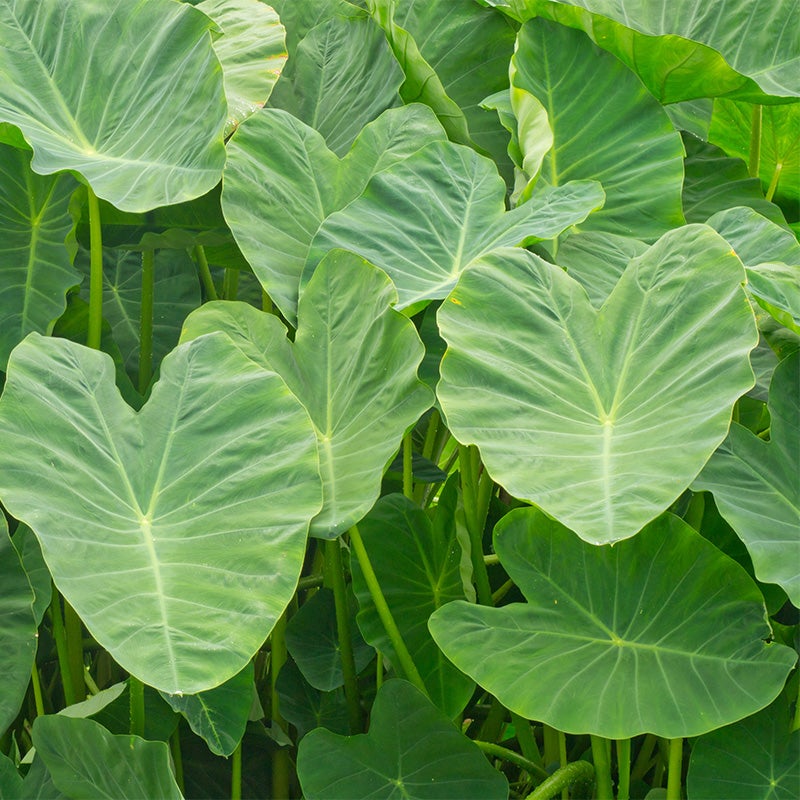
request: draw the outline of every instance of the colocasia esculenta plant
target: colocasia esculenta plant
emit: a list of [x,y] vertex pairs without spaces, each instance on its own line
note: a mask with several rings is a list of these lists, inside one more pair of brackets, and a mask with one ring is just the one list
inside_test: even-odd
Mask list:
[[306,798],[310,800],[567,800],[793,800],[800,795],[800,717],[797,654],[800,637],[800,13],[796,0],[202,0],[0,0],[0,799]]

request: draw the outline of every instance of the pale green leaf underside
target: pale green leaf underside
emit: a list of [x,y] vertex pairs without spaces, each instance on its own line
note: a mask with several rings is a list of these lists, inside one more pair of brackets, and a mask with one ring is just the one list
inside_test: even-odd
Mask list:
[[437,392],[451,430],[461,443],[477,443],[490,475],[514,496],[533,501],[590,542],[605,543],[629,537],[664,509],[686,488],[727,434],[733,402],[754,384],[747,353],[758,343],[753,313],[742,290],[743,270],[726,241],[705,226],[688,226],[665,235],[644,254],[632,260],[601,309],[596,312],[581,285],[557,267],[525,251],[503,250],[479,260],[465,274],[437,314],[442,335],[448,343]]
[[323,507],[310,526],[312,536],[335,538],[361,519],[378,497],[383,469],[397,449],[404,432],[433,403],[433,396],[415,374],[425,352],[412,323],[390,307],[397,295],[386,275],[354,254],[338,251],[327,256],[300,297],[297,334],[292,344],[279,320],[243,303],[207,304],[189,317],[184,328],[184,340],[215,330],[223,330],[255,364],[278,373],[309,413],[317,438],[323,489]]
[[[0,456],[0,498],[11,513],[35,530],[54,580],[93,635],[121,665],[148,684],[171,693],[196,693],[219,684],[240,670],[264,640],[292,596],[302,564],[309,521],[319,509],[321,497],[314,436],[307,415],[278,377],[252,365],[226,337],[217,334],[175,349],[162,363],[161,376],[144,408],[138,414],[123,402],[115,386],[111,358],[70,342],[31,335],[13,352],[0,408],[5,445]],[[17,457],[21,451],[40,466],[34,473]]]
[[70,175],[41,177],[30,170],[30,152],[0,144],[0,223],[3,227],[0,242],[0,369],[4,370],[11,350],[30,332],[49,333],[54,322],[66,309],[66,292],[81,281],[80,275],[73,269],[65,241],[74,224],[68,210],[70,197],[78,184]]
[[398,800],[504,800],[509,796],[506,778],[491,766],[475,745],[454,726],[452,722],[415,688],[405,681],[392,680],[385,683],[378,692],[372,709],[369,733],[345,738],[320,727],[306,735],[299,746],[297,769],[304,796],[309,800],[327,800],[334,797],[346,797],[350,800],[371,800],[375,798]]
[[123,210],[140,211],[197,197],[218,184],[225,158],[222,135],[226,107],[220,66],[212,48],[208,18],[186,4],[160,0],[115,0],[92,4],[79,0],[1,0],[0,13],[0,120],[17,125],[34,150],[32,169],[43,175],[68,170],[80,173],[98,195]]
[[780,584],[795,605],[800,605],[800,484],[797,471],[797,457],[800,450],[800,354],[796,353],[783,360],[775,369],[770,389],[769,406],[771,421],[769,442],[765,442],[739,424],[732,424],[729,436],[713,456],[695,481],[693,488],[712,492],[720,512],[747,546],[759,581]]
[[662,515],[631,540],[600,548],[586,543],[537,509],[514,510],[495,527],[495,548],[505,569],[529,601],[492,609],[460,602],[448,604],[433,615],[428,626],[447,656],[512,711],[569,733],[590,733],[619,740],[647,732],[671,738],[699,735],[762,709],[778,695],[797,657],[789,647],[763,642],[771,634],[761,594],[746,572],[674,515]]
[[602,205],[604,198],[601,188],[594,181],[577,181],[536,194],[531,201],[509,212],[504,211],[505,185],[492,162],[469,148],[447,142],[434,142],[373,177],[361,196],[323,222],[311,245],[302,280],[306,282],[325,253],[336,247],[355,252],[385,270],[398,289],[398,308],[445,297],[469,262],[492,250],[556,237],[569,226],[583,221],[595,209]]
[[243,123],[229,144],[222,199],[223,212],[237,242],[262,285],[290,323],[296,322],[300,280],[313,237],[326,217],[347,205],[361,193],[372,175],[403,159],[430,142],[444,139],[444,132],[431,111],[421,105],[411,105],[388,111],[363,129],[347,156],[341,160],[330,150],[321,134],[286,112],[275,109],[265,109]]
[[[512,71],[513,86],[528,92],[540,101],[552,132],[553,146],[544,157],[539,180],[557,186],[572,180],[598,180],[608,196],[604,207],[585,221],[582,230],[600,230],[650,241],[683,223],[681,200],[684,152],[680,137],[661,105],[648,93],[642,82],[614,57],[594,45],[584,34],[540,18],[526,23],[520,31]],[[528,151],[535,145],[529,141],[529,127],[543,128],[542,136],[550,133],[535,113],[519,131],[520,144]]]
[[796,22],[800,9],[797,0],[726,0],[709,3],[704,0],[674,0],[668,3],[656,3],[646,0],[512,0],[495,3],[509,7],[517,19],[526,19],[538,13],[568,25],[582,29],[638,73],[650,91],[664,103],[697,98],[732,94],[759,102],[766,96],[800,97],[800,84],[797,67],[800,62],[800,39],[797,35]]
[[253,113],[266,102],[284,66],[287,56],[284,40],[285,32],[275,11],[269,6],[257,0],[205,0],[195,6],[213,20],[222,30],[222,35],[214,40],[213,46],[222,67],[228,115],[225,131],[226,137],[242,121]]
[[[474,682],[451,664],[432,639],[427,628],[428,617],[438,608],[453,600],[465,599],[460,570],[461,548],[456,539],[456,525],[450,524],[447,531],[434,528],[425,512],[401,494],[382,497],[358,527],[385,597],[405,643],[434,703],[452,719],[464,709],[474,689]],[[353,560],[352,565],[354,591],[359,602],[358,624],[366,640],[386,655],[392,663],[399,663],[395,651],[375,608],[359,564]]]

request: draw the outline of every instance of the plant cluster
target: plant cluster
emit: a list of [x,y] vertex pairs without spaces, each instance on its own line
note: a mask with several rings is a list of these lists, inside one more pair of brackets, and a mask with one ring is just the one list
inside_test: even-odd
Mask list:
[[800,796],[800,710],[796,664],[800,626],[800,44],[797,0],[426,0],[0,0],[0,504],[0,798],[242,798],[489,800],[560,797],[777,800]]

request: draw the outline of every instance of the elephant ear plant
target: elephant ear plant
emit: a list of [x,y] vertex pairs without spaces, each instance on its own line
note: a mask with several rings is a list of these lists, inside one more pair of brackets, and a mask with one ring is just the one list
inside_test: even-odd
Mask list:
[[800,242],[800,51],[796,1],[470,0],[0,0],[0,798],[304,798],[324,800],[774,799],[800,797]]

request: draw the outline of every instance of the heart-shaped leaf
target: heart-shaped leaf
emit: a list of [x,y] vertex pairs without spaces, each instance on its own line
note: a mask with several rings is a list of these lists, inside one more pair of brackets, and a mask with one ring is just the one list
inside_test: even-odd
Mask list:
[[405,681],[392,680],[385,683],[378,692],[373,706],[369,734],[344,737],[319,728],[306,735],[299,746],[297,768],[304,795],[308,800],[317,800],[345,796],[352,800],[380,797],[415,800],[506,800],[509,788],[505,777],[491,766],[475,745],[414,687]]
[[0,369],[5,370],[9,352],[30,332],[50,333],[54,322],[66,309],[66,292],[81,281],[81,277],[72,267],[70,253],[64,243],[74,224],[68,209],[71,194],[79,184],[69,175],[41,177],[30,170],[31,152],[0,144],[0,217],[3,221],[3,235],[0,241]]
[[539,18],[526,23],[520,31],[512,64],[513,88],[527,91],[540,101],[547,120],[543,124],[538,115],[530,115],[518,137],[527,150],[533,145],[526,142],[531,126],[548,136],[547,123],[552,130],[553,146],[543,160],[539,181],[559,186],[571,180],[600,180],[607,197],[604,207],[584,222],[583,230],[600,230],[650,241],[683,222],[681,199],[684,154],[681,139],[663,108],[647,91],[639,79],[613,56],[593,44],[583,33]]
[[183,800],[169,764],[169,751],[166,743],[146,741],[136,736],[111,734],[93,720],[54,715],[39,716],[34,722],[32,736],[37,755],[44,763],[56,787],[68,797],[102,797],[123,800],[140,800],[144,798],[157,798],[165,800]]
[[505,212],[505,184],[493,163],[470,148],[448,142],[434,142],[373,177],[362,194],[341,211],[330,215],[322,224],[311,245],[303,277],[307,281],[322,257],[334,247],[355,252],[386,271],[398,289],[398,309],[446,296],[462,271],[476,258],[499,247],[526,244],[556,237],[570,226],[582,221],[604,202],[602,190],[595,181],[574,181],[564,186],[548,188],[517,209]]
[[311,242],[322,221],[330,214],[344,207],[361,193],[372,175],[405,158],[427,143],[444,139],[444,132],[431,111],[418,104],[388,111],[364,129],[343,161],[330,150],[321,134],[286,112],[275,109],[265,109],[242,124],[229,144],[222,199],[223,211],[238,244],[262,284],[288,321],[295,324],[300,280]]
[[[462,550],[457,538],[455,521],[451,519],[435,526],[423,510],[402,495],[395,494],[381,498],[360,525],[359,529],[384,595],[404,641],[434,703],[451,719],[462,711],[474,690],[474,682],[450,663],[432,639],[427,629],[428,618],[436,609],[453,600],[465,598],[461,575]],[[374,605],[359,562],[352,561],[353,588],[359,603],[358,624],[366,640],[389,657],[393,664],[400,663]]]
[[183,715],[193,731],[205,741],[212,753],[230,757],[243,737],[255,696],[254,669],[251,661],[243,670],[217,687],[199,694],[178,696],[160,693],[173,710]]
[[668,4],[644,2],[640,0],[488,0],[489,4],[499,6],[521,21],[540,15],[583,30],[637,73],[660,102],[667,103],[699,97],[733,95],[762,103],[769,95],[800,97],[796,66],[800,51],[800,41],[794,33],[793,20],[797,5],[791,0],[751,0],[744,10],[737,0],[724,0],[709,5],[702,0],[674,0]]
[[741,287],[745,273],[726,241],[705,226],[687,226],[667,234],[641,256],[632,260],[600,311],[596,313],[581,285],[557,267],[526,251],[504,250],[483,258],[467,270],[439,312],[439,326],[449,348],[443,359],[437,393],[450,428],[461,443],[477,443],[490,475],[513,495],[534,502],[592,543],[607,543],[633,535],[684,491],[727,433],[733,402],[754,383],[747,353],[758,343],[752,311]]
[[529,602],[493,608],[460,602],[446,604],[428,622],[434,638],[449,658],[512,711],[570,733],[590,733],[619,740],[647,732],[670,738],[698,735],[747,716],[769,704],[781,690],[797,656],[789,647],[763,642],[771,635],[761,594],[744,570],[674,515],[664,514],[630,540],[602,548],[587,544],[536,508],[513,510],[495,527],[494,544],[503,566]]
[[4,0],[0,5],[0,72],[5,76],[0,86],[0,119],[18,126],[33,149],[32,169],[44,175],[71,169],[83,176],[98,196],[125,210],[140,211],[189,199],[206,193],[219,181],[225,158],[222,136],[226,107],[221,72],[209,38],[210,19],[186,4],[160,0],[91,4],[72,0]]
[[693,745],[687,780],[687,796],[689,800],[792,800],[800,794],[800,730],[791,731],[789,710],[784,700],[780,697],[772,706],[753,716],[700,737]]
[[783,360],[775,369],[769,393],[770,441],[766,442],[739,424],[733,422],[728,438],[715,453],[693,484],[693,488],[712,492],[720,512],[744,542],[751,556],[757,577],[767,583],[777,583],[784,589],[795,605],[800,605],[800,485],[797,474],[797,455],[800,448],[800,352]]
[[405,430],[432,404],[433,396],[416,375],[424,350],[412,323],[390,307],[397,295],[385,274],[353,254],[339,251],[328,255],[299,300],[297,333],[293,343],[287,339],[285,327],[276,318],[243,303],[210,303],[188,317],[184,329],[184,339],[222,329],[254,363],[279,374],[310,414],[319,445],[320,467],[323,483],[323,508],[312,523],[311,534],[323,538],[335,538],[361,519],[378,497],[383,469],[397,448]]
[[213,46],[222,66],[228,113],[225,135],[229,135],[238,124],[264,105],[281,73],[287,57],[284,41],[285,33],[277,14],[271,7],[257,0],[204,0],[195,6],[216,22],[224,34],[214,40]]
[[375,119],[387,109],[400,103],[398,90],[403,80],[403,73],[392,53],[380,28],[367,16],[340,16],[336,15],[311,30],[301,41],[274,89],[269,103],[270,107],[285,110],[320,133],[330,149],[339,156],[345,155],[365,125]]
[[[216,686],[240,670],[264,640],[292,596],[302,564],[309,521],[320,508],[320,491],[315,440],[307,415],[278,376],[252,364],[224,335],[207,336],[176,349],[162,362],[161,377],[139,414],[126,405],[115,388],[112,362],[106,355],[66,341],[31,335],[12,352],[0,413],[5,445],[0,455],[0,497],[11,513],[34,529],[56,584],[95,637],[121,665],[147,683],[169,693],[195,693]],[[40,464],[34,473],[26,467],[27,458]]]

